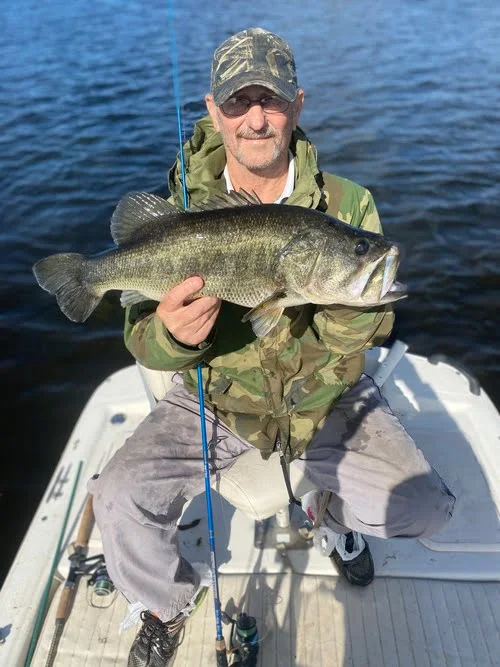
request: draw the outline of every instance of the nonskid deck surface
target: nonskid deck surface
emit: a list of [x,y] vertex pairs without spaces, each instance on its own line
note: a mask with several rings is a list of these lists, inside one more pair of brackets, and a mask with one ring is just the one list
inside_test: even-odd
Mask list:
[[[281,574],[222,575],[220,581],[221,597],[227,610],[245,610],[257,618],[260,640],[258,667],[430,667],[467,666],[488,667],[499,664],[500,646],[498,627],[500,620],[500,594],[498,585],[475,582],[428,581],[419,579],[379,578],[366,588],[353,588],[337,577],[303,576],[288,572]],[[117,596],[107,609],[97,609],[89,605],[85,581],[81,581],[75,604],[57,653],[55,667],[106,667],[114,665],[125,667],[130,646],[139,626],[119,635],[118,627],[128,608],[123,596]],[[215,629],[213,599],[210,592],[204,603],[188,621],[173,667],[213,667],[215,663]],[[44,667],[54,625],[57,595],[46,623],[46,630],[33,663],[34,667]],[[226,625],[224,634],[228,644],[230,634]]]
[[[458,498],[454,516],[447,528],[429,540],[369,540],[375,560],[376,580],[368,589],[354,589],[339,580],[331,562],[312,549],[289,552],[286,563],[274,549],[255,549],[253,523],[214,492],[217,548],[223,609],[233,600],[237,610],[246,610],[258,618],[262,640],[260,665],[306,666],[325,665],[500,665],[500,542],[498,525],[500,457],[498,446],[498,414],[487,397],[471,395],[466,378],[447,365],[432,366],[424,358],[406,355],[382,391],[395,412]],[[136,368],[132,366],[115,373],[98,388],[80,417],[2,590],[0,626],[8,627],[10,632],[0,650],[0,664],[21,667],[37,609],[47,577],[79,460],[85,461],[69,523],[72,531],[66,542],[73,540],[86,493],[86,480],[101,469],[150,409]],[[88,605],[84,580],[60,645],[56,665],[124,665],[137,627],[119,636],[118,627],[125,614],[126,602],[119,594],[108,610],[96,610]],[[175,665],[212,665],[215,634],[213,604],[209,598],[189,623]],[[186,508],[182,523],[201,518],[198,526],[180,533],[181,550],[191,561],[208,560],[204,498],[199,496]],[[48,617],[34,665],[44,665],[42,652],[52,637],[53,619]],[[102,551],[100,535],[95,527],[89,546],[90,556]],[[64,553],[59,570],[64,579],[69,561]],[[369,353],[368,371],[377,353]],[[50,611],[54,615],[57,593]]]

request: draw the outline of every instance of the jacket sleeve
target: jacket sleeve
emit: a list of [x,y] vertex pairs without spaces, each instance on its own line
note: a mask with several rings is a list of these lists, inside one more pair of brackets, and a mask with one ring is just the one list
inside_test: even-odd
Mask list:
[[156,370],[175,371],[182,371],[194,368],[204,357],[212,343],[206,341],[195,347],[184,346],[173,338],[156,314],[157,301],[146,301],[126,308],[124,335],[125,345],[137,361],[145,367]]
[[[353,308],[342,306],[330,306],[318,307],[314,319],[313,326],[321,340],[336,354],[343,356],[347,356],[361,352],[369,348],[382,345],[391,333],[394,321],[394,313],[390,304],[367,309]],[[371,193],[366,189],[359,203],[359,216],[354,216],[351,224],[376,233],[382,233],[382,228],[376,207]]]

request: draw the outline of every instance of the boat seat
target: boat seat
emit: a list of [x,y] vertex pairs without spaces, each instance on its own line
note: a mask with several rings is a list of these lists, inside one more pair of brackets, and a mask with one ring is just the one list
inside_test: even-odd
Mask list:
[[[212,483],[213,487],[235,507],[254,520],[261,521],[274,515],[289,504],[289,500],[279,460],[279,453],[272,454],[268,461],[264,461],[256,448],[252,448],[239,457],[229,470]],[[166,393],[173,385],[174,372],[151,370],[136,362],[152,408]],[[299,498],[315,487],[313,485],[292,462],[290,466],[290,479],[294,495]]]

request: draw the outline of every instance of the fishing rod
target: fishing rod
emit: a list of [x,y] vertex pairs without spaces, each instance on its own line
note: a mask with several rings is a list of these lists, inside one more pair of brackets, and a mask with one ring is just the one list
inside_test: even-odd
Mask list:
[[59,535],[58,542],[47,581],[38,610],[37,616],[24,667],[30,667],[32,662],[38,640],[40,633],[48,602],[50,591],[52,585],[54,574],[60,559],[62,544],[73,503],[81,472],[84,461],[80,461],[77,470],[62,527]]
[[70,569],[59,602],[56,614],[55,623],[55,628],[46,661],[45,667],[52,667],[56,656],[59,644],[65,625],[70,613],[76,591],[79,578],[85,571],[82,566],[86,559],[88,544],[94,523],[94,518],[92,502],[92,495],[88,493],[81,517],[78,532],[73,547],[73,552],[70,556]]
[[208,446],[206,434],[206,425],[204,411],[203,382],[201,368],[201,364],[198,364],[197,370],[198,388],[198,392],[200,407],[200,417],[202,441],[205,484],[205,495],[207,511],[207,518],[209,534],[209,541],[214,599],[216,630],[216,639],[215,643],[216,653],[216,663],[217,667],[228,667],[226,646],[222,631],[222,617],[219,590],[215,545],[215,538],[212,508]]
[[[222,617],[219,591],[217,566],[215,546],[215,536],[211,496],[210,473],[208,444],[206,434],[205,408],[204,403],[202,369],[201,361],[197,367],[198,394],[200,409],[200,420],[203,456],[205,487],[205,493],[211,564],[216,628],[215,648],[216,652],[216,667],[228,667],[226,644],[222,630]],[[183,190],[184,208],[188,209],[188,198],[183,150],[179,77],[175,31],[175,22],[173,0],[169,0],[172,55],[173,71],[174,93],[176,107],[182,182]]]

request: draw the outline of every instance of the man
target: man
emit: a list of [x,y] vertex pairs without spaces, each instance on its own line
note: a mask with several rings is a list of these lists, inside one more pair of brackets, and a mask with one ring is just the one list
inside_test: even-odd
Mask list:
[[[182,372],[183,381],[175,385],[106,466],[99,478],[89,482],[109,572],[116,586],[132,604],[144,606],[143,625],[130,651],[129,666],[170,665],[183,624],[200,599],[200,574],[179,556],[175,532],[185,502],[203,490],[203,472],[195,368],[202,361],[207,405],[207,429],[212,441],[212,469],[224,473],[239,455],[255,445],[265,460],[278,448],[318,486],[333,492],[323,524],[335,536],[332,560],[351,584],[365,586],[373,579],[373,560],[361,533],[382,537],[427,535],[439,529],[451,515],[455,499],[389,409],[372,380],[363,374],[364,349],[382,344],[392,329],[393,315],[389,306],[361,310],[335,306],[305,306],[286,309],[272,333],[257,340],[248,323],[240,323],[244,308],[209,297],[193,299],[204,283],[194,275],[172,289],[159,303],[145,302],[127,309],[124,341],[134,357],[147,367]],[[322,210],[353,225],[376,232],[382,232],[372,195],[364,188],[318,169],[315,149],[297,126],[305,95],[297,86],[294,58],[288,45],[275,34],[256,28],[233,35],[216,50],[212,64],[211,93],[205,97],[209,115],[197,123],[193,136],[184,148],[190,204],[202,203],[218,192],[242,189],[255,192],[263,203],[282,202]],[[173,201],[183,207],[179,160],[171,170],[169,182]]]

